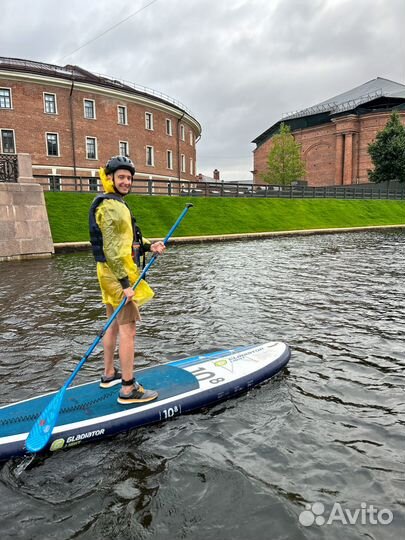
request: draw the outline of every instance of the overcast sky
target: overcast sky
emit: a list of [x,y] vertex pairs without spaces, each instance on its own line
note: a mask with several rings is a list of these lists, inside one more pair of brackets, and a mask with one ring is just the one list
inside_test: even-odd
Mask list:
[[405,83],[405,0],[95,0],[86,2],[82,0],[11,0],[1,2],[0,56],[28,59],[61,65],[74,64],[91,71],[140,84],[160,91],[183,103],[202,125],[202,136],[197,146],[197,171],[212,177],[213,168],[218,168],[224,180],[251,180],[254,146],[251,141],[286,113],[310,106],[365,82],[378,76]]

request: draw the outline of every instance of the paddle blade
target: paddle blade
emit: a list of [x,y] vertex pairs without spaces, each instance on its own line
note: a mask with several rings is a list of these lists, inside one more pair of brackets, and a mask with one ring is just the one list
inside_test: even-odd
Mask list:
[[56,394],[41,413],[32,428],[26,440],[26,449],[32,453],[41,451],[47,444],[51,436],[57,421],[63,400],[66,389],[64,385],[60,391]]

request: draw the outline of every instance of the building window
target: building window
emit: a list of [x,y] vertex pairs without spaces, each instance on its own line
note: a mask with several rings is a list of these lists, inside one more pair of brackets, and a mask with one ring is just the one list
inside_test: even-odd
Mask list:
[[193,160],[194,159],[190,158],[190,175],[192,175],[193,177],[194,173],[194,167]]
[[95,101],[90,99],[84,99],[84,117],[87,119],[94,119],[96,118],[95,109]]
[[173,152],[170,150],[168,150],[167,153],[167,168],[169,169],[173,169]]
[[182,141],[185,141],[185,129],[183,124],[180,124],[180,137]]
[[190,129],[189,135],[190,145],[193,146],[194,141],[193,134],[193,133]]
[[50,114],[57,114],[57,110],[56,95],[54,94],[44,93],[44,112]]
[[95,137],[86,137],[86,158],[89,159],[97,159],[97,141]]
[[49,187],[50,191],[61,191],[61,178],[58,176],[50,176],[49,179]]
[[92,192],[98,192],[98,178],[94,177],[90,177],[89,180],[89,191]]
[[183,154],[181,154],[181,172],[185,173],[186,169],[186,162],[185,155]]
[[119,106],[117,107],[118,115],[118,123],[123,125],[127,125],[127,107],[125,106]]
[[129,146],[127,141],[119,141],[119,155],[129,157]]
[[1,152],[5,154],[7,153],[14,154],[15,152],[14,131],[12,130],[6,129],[2,129],[1,132]]
[[46,133],[47,151],[47,155],[50,156],[59,156],[59,143],[58,134],[56,133]]
[[154,166],[154,147],[152,146],[146,146],[146,165],[150,166]]
[[153,113],[147,112],[145,112],[145,128],[148,130],[153,130]]
[[0,88],[0,108],[12,108],[11,95],[11,90],[6,88]]
[[170,136],[172,136],[172,120],[170,119],[166,119],[166,134]]

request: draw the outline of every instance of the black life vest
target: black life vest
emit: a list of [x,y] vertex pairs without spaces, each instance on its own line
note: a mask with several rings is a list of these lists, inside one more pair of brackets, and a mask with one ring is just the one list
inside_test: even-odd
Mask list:
[[94,200],[89,211],[89,225],[90,239],[93,255],[97,262],[106,262],[106,258],[103,249],[103,240],[102,233],[96,221],[96,208],[106,199],[114,199],[120,202],[126,206],[130,212],[133,232],[133,239],[132,252],[135,263],[139,266],[141,265],[141,256],[142,258],[142,267],[145,267],[145,252],[146,252],[141,231],[131,210],[123,198],[118,195],[111,193],[107,193],[97,196]]

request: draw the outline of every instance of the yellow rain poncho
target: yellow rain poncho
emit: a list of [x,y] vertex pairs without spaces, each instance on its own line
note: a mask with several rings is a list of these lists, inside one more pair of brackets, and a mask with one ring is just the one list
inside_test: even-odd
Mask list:
[[[131,214],[126,205],[116,199],[106,199],[97,207],[95,217],[103,237],[103,250],[107,262],[97,262],[97,273],[102,295],[102,303],[109,304],[116,308],[123,298],[123,289],[119,280],[128,277],[131,287],[139,277],[140,273],[132,257],[133,232]],[[153,291],[143,279],[135,290],[134,301],[140,306],[150,300],[154,295]],[[115,193],[112,182],[105,174],[104,169],[99,170],[105,193]]]

